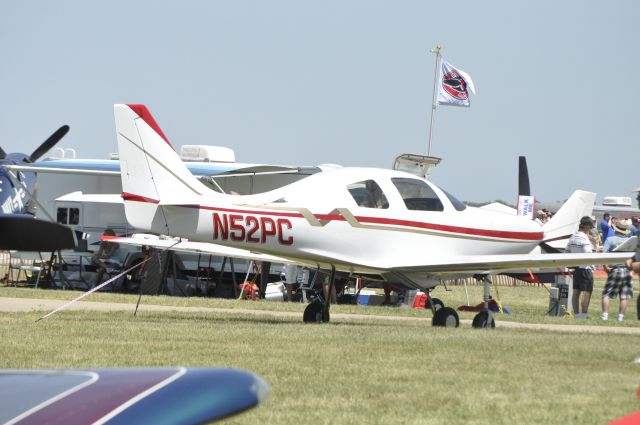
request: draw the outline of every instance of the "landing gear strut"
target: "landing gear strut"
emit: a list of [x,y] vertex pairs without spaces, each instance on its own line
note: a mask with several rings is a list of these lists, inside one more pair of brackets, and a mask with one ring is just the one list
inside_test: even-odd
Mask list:
[[474,318],[472,322],[472,328],[495,328],[495,322],[492,311],[489,309],[490,291],[491,280],[485,275],[482,278],[484,286],[483,302],[484,306],[483,311],[479,312]]
[[[303,316],[303,323],[328,323],[330,320],[330,306],[331,296],[335,283],[335,266],[332,266],[331,271],[328,295],[324,301],[322,295],[317,296],[305,309]],[[314,278],[314,282],[318,274],[319,267]]]

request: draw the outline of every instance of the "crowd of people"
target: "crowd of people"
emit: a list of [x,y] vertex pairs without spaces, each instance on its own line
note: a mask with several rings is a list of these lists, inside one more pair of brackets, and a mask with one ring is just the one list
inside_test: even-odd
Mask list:
[[[594,217],[585,216],[580,220],[579,229],[571,237],[567,245],[566,252],[572,253],[611,252],[634,236],[638,234],[638,218],[629,219],[617,218],[608,213],[605,213],[597,228]],[[601,320],[609,320],[609,300],[620,298],[617,320],[623,321],[629,300],[633,297],[633,287],[632,272],[640,273],[640,250],[636,248],[636,255],[624,263],[603,266],[604,271],[608,274],[601,298]],[[573,269],[573,289],[572,304],[573,312],[576,317],[587,317],[594,281],[593,274],[594,266],[581,266]]]

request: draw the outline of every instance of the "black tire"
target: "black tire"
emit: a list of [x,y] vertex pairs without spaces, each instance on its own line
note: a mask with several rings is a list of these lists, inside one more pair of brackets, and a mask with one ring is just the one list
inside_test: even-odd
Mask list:
[[447,307],[443,307],[437,310],[432,320],[432,325],[442,327],[459,327],[459,318],[457,312],[453,308]]
[[439,299],[437,298],[433,298],[429,297],[425,305],[426,310],[427,309],[431,309],[432,303],[435,307],[436,312],[437,311],[445,306],[443,302]]
[[305,308],[303,316],[303,323],[325,323],[330,321],[329,311],[325,312],[323,304],[318,302],[312,302]]
[[489,312],[485,311],[480,311],[474,318],[472,322],[472,328],[495,328],[495,321],[493,317]]

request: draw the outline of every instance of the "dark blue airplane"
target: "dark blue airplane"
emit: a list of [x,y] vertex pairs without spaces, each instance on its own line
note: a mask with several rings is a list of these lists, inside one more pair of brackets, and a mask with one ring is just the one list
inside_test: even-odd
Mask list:
[[68,227],[45,221],[36,219],[29,213],[33,206],[30,194],[34,193],[36,186],[36,173],[24,173],[20,171],[13,173],[3,167],[7,165],[21,165],[35,162],[55,145],[69,130],[69,126],[63,125],[29,155],[22,153],[7,153],[0,147],[0,249],[4,250],[11,249],[27,251],[51,251],[59,249],[74,248],[76,243],[75,235]]
[[34,192],[36,184],[36,175],[33,173],[26,173],[18,172],[12,176],[3,166],[8,165],[20,165],[26,163],[32,163],[36,161],[60,141],[66,134],[69,130],[69,125],[63,125],[47,139],[35,150],[29,155],[22,153],[6,153],[0,146],[0,209],[2,214],[24,214],[29,212],[30,202],[29,194]]

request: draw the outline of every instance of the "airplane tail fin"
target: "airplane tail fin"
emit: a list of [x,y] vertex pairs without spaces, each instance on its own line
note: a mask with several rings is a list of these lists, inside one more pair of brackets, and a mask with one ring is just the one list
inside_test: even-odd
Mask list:
[[198,181],[186,167],[144,104],[115,104],[114,109],[121,173],[123,197],[127,219],[131,225],[137,228],[158,233],[170,233],[167,219],[162,204],[196,204],[202,195],[215,193]]
[[544,235],[544,243],[556,249],[564,249],[570,236],[577,230],[580,219],[584,216],[591,216],[596,198],[596,194],[592,192],[577,190],[571,196],[548,222],[543,225]]

